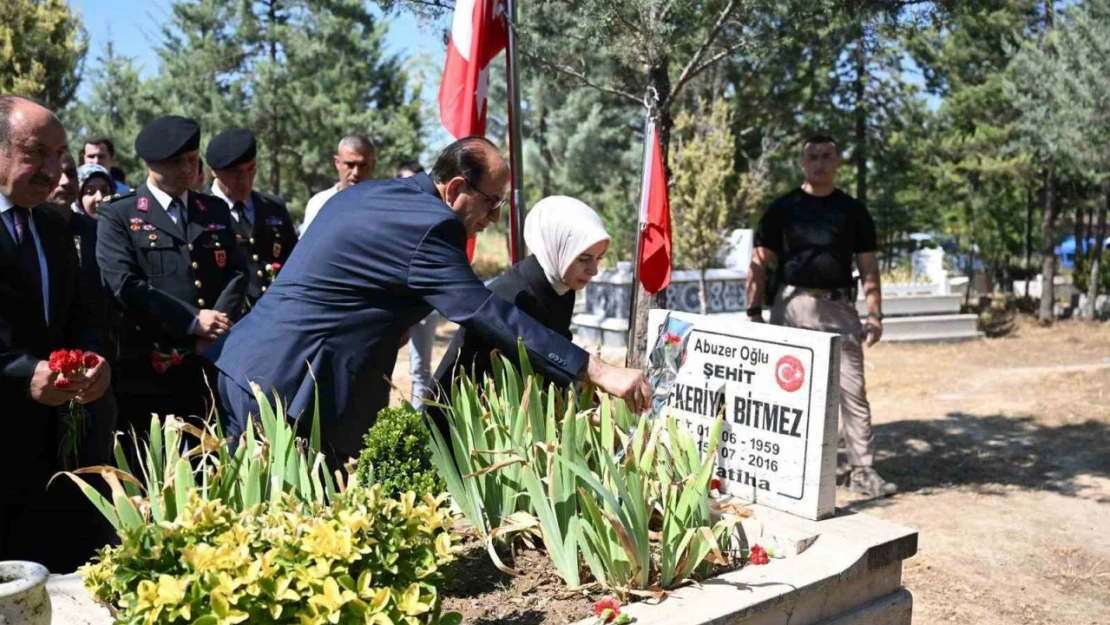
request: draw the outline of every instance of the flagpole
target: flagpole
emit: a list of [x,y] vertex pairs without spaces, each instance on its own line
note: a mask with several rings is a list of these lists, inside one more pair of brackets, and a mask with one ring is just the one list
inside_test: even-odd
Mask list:
[[[646,207],[648,192],[648,184],[653,141],[655,130],[650,107],[647,107],[644,130],[644,151],[642,167],[640,204],[637,211],[637,225],[635,231],[635,251],[632,264],[633,272],[632,276],[630,304],[628,322],[628,332],[626,358],[626,366],[630,366],[632,361],[636,344],[637,322],[637,307],[641,292],[640,277],[640,259],[643,234],[646,227]],[[647,102],[647,96],[645,96],[645,106]]]
[[513,265],[523,259],[524,251],[522,214],[524,203],[522,175],[522,150],[521,101],[518,60],[518,43],[515,25],[517,24],[517,0],[506,0],[508,17],[506,61],[509,107],[509,135],[511,178],[511,189],[509,219],[510,254]]

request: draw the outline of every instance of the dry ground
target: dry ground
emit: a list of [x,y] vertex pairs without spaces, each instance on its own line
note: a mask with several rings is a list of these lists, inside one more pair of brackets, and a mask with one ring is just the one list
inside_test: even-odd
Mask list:
[[[881,501],[854,501],[846,491],[839,492],[837,504],[920,529],[919,553],[906,563],[905,583],[915,596],[914,624],[962,623],[980,625],[1110,625],[1110,327],[1066,322],[1048,330],[1021,322],[1012,336],[955,345],[879,345],[868,352],[867,367],[877,450],[876,469],[901,486],[901,494]],[[409,386],[407,350],[401,352],[394,380],[406,393]],[[437,352],[443,352],[451,329],[443,325]]]

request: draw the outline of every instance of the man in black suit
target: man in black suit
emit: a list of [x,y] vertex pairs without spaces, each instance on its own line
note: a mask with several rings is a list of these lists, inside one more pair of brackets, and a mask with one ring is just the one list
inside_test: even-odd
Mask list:
[[219,134],[210,141],[206,150],[206,157],[215,177],[210,190],[211,194],[225,201],[230,209],[237,243],[247,260],[250,279],[247,301],[251,307],[266,291],[282,265],[287,261],[296,243],[296,232],[284,200],[276,196],[253,191],[253,186],[257,172],[256,154],[257,146],[254,133],[247,129],[233,128]]
[[136,153],[148,163],[148,180],[133,191],[99,208],[97,258],[104,281],[123,316],[116,393],[119,409],[120,429],[128,433],[133,426],[140,439],[149,431],[150,414],[204,418],[209,412],[210,383],[214,388],[214,379],[199,355],[215,339],[223,335],[240,315],[248,283],[244,261],[235,240],[228,206],[216,198],[188,190],[195,180],[199,157],[200,128],[194,120],[166,115],[151,122],[140,132],[135,143]]
[[57,572],[70,571],[90,554],[73,551],[71,534],[81,529],[69,527],[73,503],[70,493],[58,487],[45,490],[50,476],[61,467],[58,459],[62,424],[58,408],[72,400],[87,404],[103,397],[111,382],[111,368],[104,359],[86,375],[75,374],[66,390],[56,388],[57,375],[49,368],[49,354],[56,349],[80,349],[101,353],[100,332],[83,306],[74,240],[63,218],[50,209],[35,208],[46,200],[59,181],[66,144],[65,130],[49,110],[27,99],[0,94],[0,316],[0,419],[5,446],[0,459],[0,560],[27,559],[40,562]]

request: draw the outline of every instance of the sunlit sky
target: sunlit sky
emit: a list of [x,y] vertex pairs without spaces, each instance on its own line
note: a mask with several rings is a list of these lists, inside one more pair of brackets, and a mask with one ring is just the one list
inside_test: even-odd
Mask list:
[[[69,0],[70,4],[80,11],[88,31],[90,46],[85,68],[94,66],[105,42],[113,39],[118,54],[134,58],[141,65],[144,77],[157,74],[159,60],[155,49],[161,39],[161,25],[169,19],[170,0]],[[407,13],[383,17],[390,24],[386,40],[387,52],[414,59],[414,67],[425,77],[424,100],[434,102],[439,73],[442,69],[444,58],[444,47],[439,24],[419,24],[415,17]],[[87,93],[88,83],[83,83],[79,93]]]

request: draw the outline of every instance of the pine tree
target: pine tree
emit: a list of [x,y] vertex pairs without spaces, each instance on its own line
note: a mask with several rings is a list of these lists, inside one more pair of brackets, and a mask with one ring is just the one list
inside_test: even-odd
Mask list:
[[129,183],[136,184],[145,177],[145,166],[132,151],[134,140],[144,125],[162,113],[162,100],[150,81],[141,79],[140,70],[133,58],[117,55],[113,40],[108,40],[88,74],[90,81],[89,95],[62,113],[61,117],[69,133],[71,149],[80,150],[86,137],[102,136],[111,138],[116,148],[116,166],[123,170]]
[[38,99],[51,109],[57,111],[63,109],[75,95],[81,79],[81,68],[88,48],[86,32],[83,25],[64,0],[3,0],[0,4],[0,67],[5,68],[0,74],[0,93],[9,93]]
[[695,111],[680,113],[675,124],[675,147],[673,173],[674,184],[670,196],[673,218],[674,245],[677,264],[699,272],[701,314],[708,314],[708,297],[706,271],[719,263],[721,250],[731,226],[735,221],[736,174],[733,165],[733,141],[728,104],[721,99],[710,105],[704,105]]
[[1044,208],[1041,233],[1042,275],[1042,293],[1039,316],[1042,323],[1051,323],[1054,318],[1054,296],[1056,224],[1059,208],[1060,181],[1084,176],[1085,158],[1083,127],[1086,123],[1082,101],[1067,96],[1071,79],[1067,56],[1058,55],[1054,5],[1045,1],[1044,34],[1040,40],[1025,40],[1018,46],[1014,46],[1015,53],[1006,73],[1005,92],[1019,112],[1013,146],[1036,154],[1042,168]]
[[178,112],[199,119],[206,139],[231,125],[252,128],[259,138],[259,187],[284,196],[296,214],[313,193],[334,183],[333,156],[340,137],[351,134],[365,134],[378,144],[379,172],[389,171],[396,161],[417,156],[423,151],[425,110],[419,100],[419,85],[411,86],[400,59],[385,54],[383,42],[387,26],[377,21],[361,0],[263,0],[229,3],[223,0],[174,0],[160,53],[163,63],[158,89],[167,95],[166,112]]

